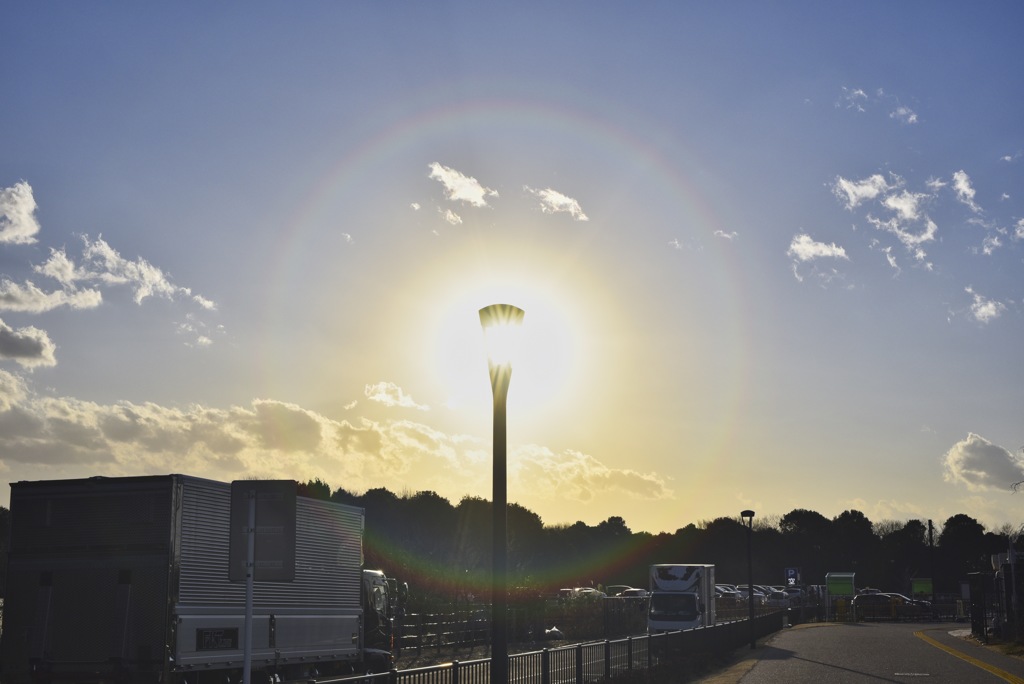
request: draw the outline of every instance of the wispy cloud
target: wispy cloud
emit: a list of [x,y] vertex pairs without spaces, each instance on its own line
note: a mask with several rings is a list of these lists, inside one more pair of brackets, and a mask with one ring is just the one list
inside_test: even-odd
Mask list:
[[[143,474],[164,470],[172,457],[176,468],[224,481],[244,476],[305,480],[317,478],[355,492],[401,478],[455,500],[470,492],[488,492],[490,467],[488,447],[471,436],[446,433],[419,422],[407,420],[375,421],[362,416],[336,421],[292,403],[258,399],[247,405],[221,409],[192,404],[184,408],[126,402],[103,404],[68,398],[36,397],[21,376],[0,371],[0,465],[34,468],[59,467],[70,476]],[[570,449],[559,453],[538,445],[510,445],[509,481],[522,495],[522,504],[535,507],[555,496],[586,503],[612,496],[641,500],[666,500],[673,496],[667,480],[656,473],[611,467],[594,456]],[[382,395],[393,395],[393,383],[378,383],[367,388],[382,386]],[[357,401],[345,405],[354,410]]]
[[453,226],[462,224],[463,220],[460,215],[448,208],[440,208],[439,206],[438,211],[446,222]]
[[[132,290],[134,302],[141,304],[149,297],[186,300],[206,311],[216,311],[216,302],[175,284],[165,272],[145,259],[125,259],[101,237],[93,241],[86,234],[82,239],[83,248],[78,264],[65,249],[52,249],[45,262],[31,266],[35,274],[56,281],[59,287],[50,291],[30,280],[17,282],[6,276],[0,276],[0,311],[40,314],[63,308],[79,310],[95,309],[105,302],[100,287],[127,287]],[[15,245],[34,243],[40,226],[35,216],[37,207],[31,186],[23,181],[0,191],[0,244]],[[3,344],[0,350],[0,359],[14,360],[24,367],[51,366],[56,364],[54,352],[56,346],[46,332],[33,327],[13,328],[2,323]],[[197,323],[178,324],[178,333],[189,333],[189,346],[208,346],[212,341],[211,336],[198,332]]]
[[906,124],[914,124],[918,123],[918,117],[916,113],[908,107],[900,105],[889,114],[890,118],[896,119]]
[[893,183],[888,182],[882,174],[876,174],[857,182],[838,176],[832,187],[833,193],[844,203],[847,209],[851,210],[866,201],[875,199],[880,195],[894,189],[902,184],[901,178],[895,178]]
[[888,117],[905,125],[916,125],[919,121],[918,114],[910,107],[900,102],[900,98],[887,93],[880,87],[870,94],[861,88],[852,88],[842,87],[836,103],[837,108],[856,111],[861,114],[877,110],[888,111]]
[[476,207],[487,207],[487,197],[498,197],[498,192],[484,186],[474,178],[466,175],[454,169],[444,166],[437,162],[433,162],[428,167],[430,171],[429,178],[439,181],[444,188],[446,198],[451,201],[460,201]]
[[835,281],[844,279],[843,275],[835,268],[820,268],[814,262],[821,259],[828,259],[849,260],[844,248],[833,243],[817,242],[808,235],[803,233],[794,236],[786,253],[792,260],[792,268],[794,276],[798,281],[803,282],[806,276],[801,273],[801,264],[811,264],[809,268],[809,275],[814,276],[821,286],[828,285]]
[[958,200],[970,208],[974,212],[979,214],[982,210],[975,202],[975,190],[971,183],[971,179],[965,171],[959,170],[953,174],[953,185],[954,191]]
[[428,406],[419,404],[414,401],[411,396],[407,395],[402,388],[391,382],[384,381],[374,384],[369,384],[365,386],[365,395],[370,400],[391,407],[412,408],[420,410],[429,410]]
[[34,267],[35,272],[53,278],[66,287],[73,288],[84,282],[97,282],[109,286],[126,286],[133,290],[133,298],[136,304],[140,304],[149,297],[171,299],[182,297],[195,302],[207,310],[217,308],[212,301],[192,293],[190,288],[175,285],[164,271],[143,258],[131,259],[124,258],[100,236],[94,241],[84,234],[83,239],[82,265],[78,265],[67,255],[66,250],[52,250],[48,261]]
[[828,258],[849,259],[844,249],[834,243],[828,244],[815,241],[807,234],[798,234],[792,238],[787,255],[801,262],[806,262],[821,258]]
[[528,186],[523,186],[524,190],[540,200],[542,213],[568,213],[575,221],[589,221],[588,217],[583,211],[578,201],[550,188],[542,189],[535,189]]
[[929,270],[932,266],[926,261],[927,255],[922,245],[929,242],[934,241],[938,228],[936,224],[929,219],[925,218],[924,227],[921,231],[916,233],[905,228],[901,222],[895,217],[887,220],[878,219],[869,214],[865,219],[877,229],[894,235],[914,257],[917,261],[923,263]]
[[971,316],[976,320],[982,323],[987,323],[1000,317],[1006,310],[1006,305],[1000,301],[989,299],[979,294],[970,286],[964,289],[973,298],[970,307]]
[[943,462],[943,477],[946,482],[965,485],[971,491],[1009,490],[1011,485],[1024,479],[1024,462],[1008,450],[991,442],[976,434],[970,432],[965,439],[958,442],[946,452]]
[[611,468],[590,455],[572,449],[558,454],[541,446],[526,446],[515,450],[511,477],[525,491],[531,491],[531,496],[541,500],[547,497],[559,497],[581,502],[589,502],[600,496],[620,495],[639,500],[654,500],[671,498],[672,493],[664,479],[653,473],[643,473],[627,469]]
[[4,277],[0,282],[0,310],[34,313],[41,313],[63,307],[74,309],[88,309],[98,307],[102,301],[102,295],[98,290],[88,289],[79,291],[74,289],[45,292],[30,281],[20,284],[15,283]]
[[35,215],[37,207],[31,186],[24,181],[20,181],[11,187],[0,189],[0,243],[15,244],[30,244],[36,242],[35,236],[41,228]]
[[738,239],[738,234],[736,231],[728,232],[721,230],[715,230],[713,234],[718,237],[731,241]]

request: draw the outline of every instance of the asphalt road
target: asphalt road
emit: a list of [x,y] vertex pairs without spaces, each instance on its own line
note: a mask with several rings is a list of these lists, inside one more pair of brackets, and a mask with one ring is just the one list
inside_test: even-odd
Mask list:
[[933,684],[944,682],[960,684],[1009,682],[1024,684],[1024,660],[999,653],[963,637],[964,624],[904,623],[872,623],[840,624],[831,623],[802,625],[780,631],[756,647],[744,661],[714,676],[701,680],[710,684],[758,684],[805,683],[837,684],[871,682],[915,682]]

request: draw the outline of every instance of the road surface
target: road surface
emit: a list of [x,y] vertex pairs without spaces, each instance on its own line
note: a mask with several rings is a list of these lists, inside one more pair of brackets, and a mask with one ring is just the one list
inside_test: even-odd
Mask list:
[[758,645],[743,662],[715,676],[702,680],[710,684],[797,684],[804,683],[839,684],[871,682],[895,682],[977,684],[1006,682],[1024,684],[1024,660],[996,652],[962,636],[965,624],[903,623],[823,623],[803,625],[783,630]]

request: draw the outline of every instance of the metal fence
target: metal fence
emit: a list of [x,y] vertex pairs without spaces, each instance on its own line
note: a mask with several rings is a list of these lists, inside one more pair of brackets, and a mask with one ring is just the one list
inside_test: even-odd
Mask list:
[[[649,670],[687,658],[714,658],[749,643],[751,638],[761,638],[780,630],[787,622],[788,616],[785,610],[759,614],[751,624],[748,620],[727,621],[708,627],[660,634],[628,637],[622,639],[597,641],[518,654],[509,656],[509,682],[516,684],[581,684],[606,680],[638,671]],[[376,682],[391,684],[490,684],[490,658],[462,662],[456,661],[440,665],[328,680],[319,680],[319,684],[329,684],[333,682]]]

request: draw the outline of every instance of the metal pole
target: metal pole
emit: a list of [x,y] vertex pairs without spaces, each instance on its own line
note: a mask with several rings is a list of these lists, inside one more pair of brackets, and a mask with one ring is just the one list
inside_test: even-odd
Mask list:
[[256,511],[257,494],[255,490],[249,490],[248,495],[247,557],[246,564],[246,584],[244,630],[244,645],[243,684],[251,684],[252,634],[254,591],[255,543]]
[[500,374],[493,387],[494,399],[493,442],[492,579],[492,641],[491,684],[507,684],[508,678],[507,615],[507,540],[506,517],[507,504],[506,435],[506,401],[508,386],[508,373]]
[[506,452],[507,445],[506,424],[506,402],[511,372],[513,340],[508,339],[510,330],[521,322],[524,314],[523,310],[509,304],[495,304],[479,310],[480,318],[486,337],[489,328],[499,338],[491,341],[497,344],[489,350],[489,370],[493,396],[492,551],[492,629],[490,684],[508,684],[508,675],[507,537],[506,524],[507,497]]
[[752,650],[756,648],[755,626],[754,593],[752,563],[752,515],[748,522],[747,538],[748,544],[747,554],[748,558],[748,612],[750,647]]

